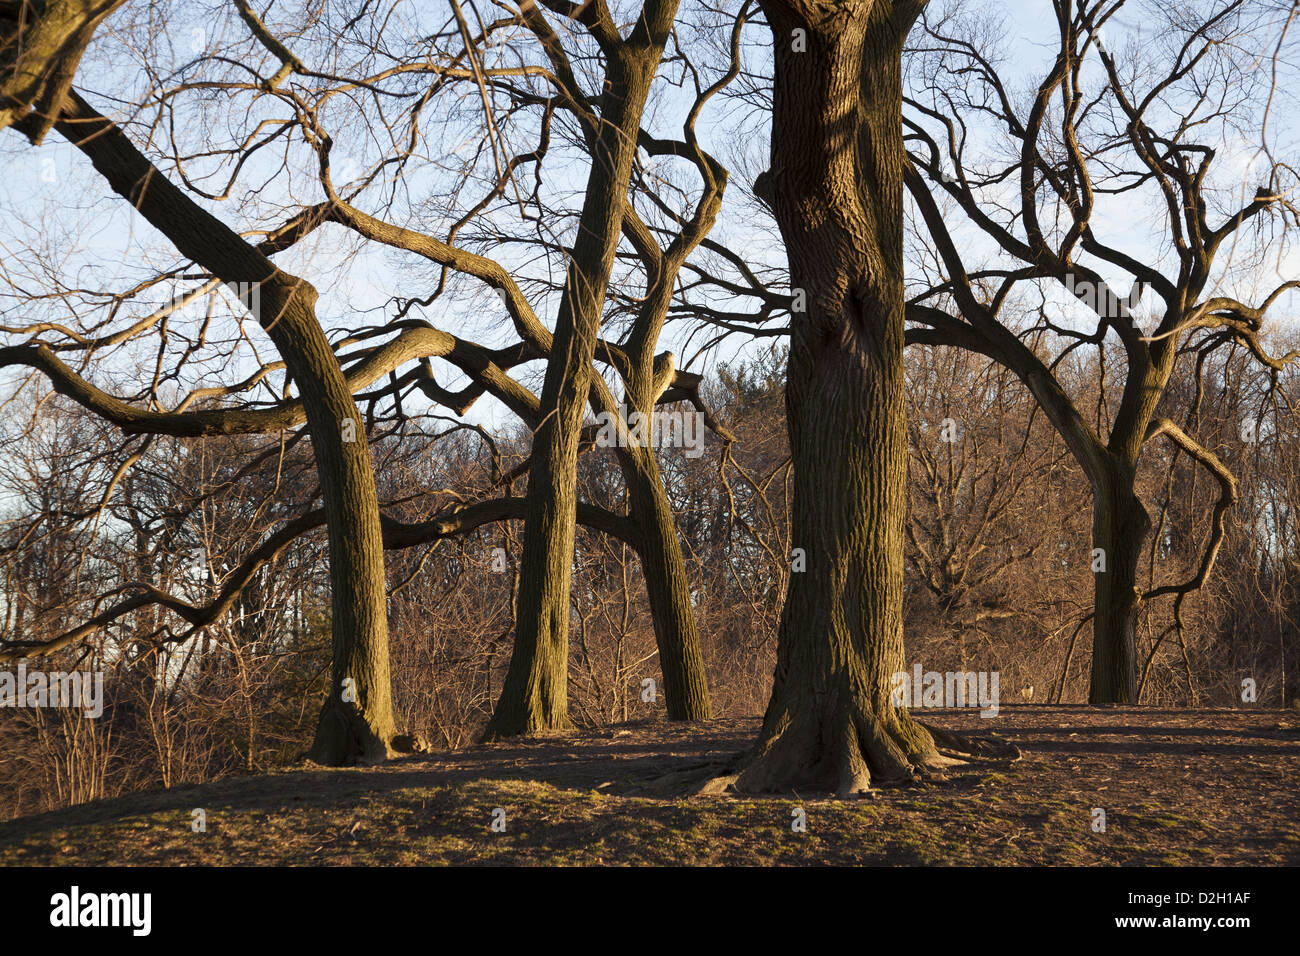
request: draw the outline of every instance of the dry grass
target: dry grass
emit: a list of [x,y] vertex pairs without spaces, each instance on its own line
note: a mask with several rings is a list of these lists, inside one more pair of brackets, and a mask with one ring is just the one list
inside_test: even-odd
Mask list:
[[[816,797],[740,799],[731,796],[647,797],[663,774],[723,759],[745,746],[757,729],[755,720],[724,720],[701,726],[647,723],[403,760],[380,768],[329,770],[311,767],[105,801],[0,824],[0,863],[14,864],[337,865],[536,864],[1076,864],[1219,865],[1300,864],[1300,714],[1285,711],[1170,711],[1135,708],[1013,707],[989,723],[968,712],[935,712],[929,719],[949,728],[996,732],[1020,746],[1024,756],[1014,764],[963,766],[942,780],[844,801]],[[791,832],[791,811],[800,806],[807,812],[807,833]],[[1106,832],[1092,832],[1093,807],[1106,809]],[[207,832],[193,833],[191,810],[205,809]],[[506,832],[491,831],[492,810],[506,810]]]

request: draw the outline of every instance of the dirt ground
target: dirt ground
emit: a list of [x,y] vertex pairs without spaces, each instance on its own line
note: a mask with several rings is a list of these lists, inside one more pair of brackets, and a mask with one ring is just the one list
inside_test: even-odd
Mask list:
[[947,729],[996,734],[1020,748],[1020,759],[957,766],[945,778],[843,801],[814,794],[765,799],[719,795],[667,796],[674,774],[688,776],[745,748],[756,734],[758,719],[722,719],[698,726],[644,721],[562,736],[412,757],[377,768],[323,769],[314,766],[108,800],[0,824],[0,862],[6,865],[91,864],[229,865],[644,864],[742,865],[857,864],[1130,865],[1300,865],[1300,712],[1262,709],[1177,711],[1136,708],[1012,706],[990,721],[971,711],[926,711],[921,718]]

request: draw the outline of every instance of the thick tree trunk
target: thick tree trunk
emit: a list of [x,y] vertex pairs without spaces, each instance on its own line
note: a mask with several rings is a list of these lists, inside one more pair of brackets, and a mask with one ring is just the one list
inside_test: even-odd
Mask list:
[[[757,746],[734,784],[741,791],[820,790],[847,794],[867,789],[873,780],[897,780],[939,757],[932,736],[890,700],[890,677],[905,669],[902,626],[903,545],[907,448],[903,375],[904,315],[902,233],[901,45],[910,22],[900,22],[895,5],[865,1],[842,5],[840,15],[820,20],[799,13],[794,2],[764,2],[773,31],[776,54],[771,176],[777,217],[787,247],[793,286],[806,292],[807,313],[793,315],[787,387],[787,407],[793,465],[792,544],[806,553],[806,570],[792,574],[780,628],[774,689]],[[795,30],[805,31],[806,51],[791,41]]]
[[39,145],[57,120],[83,54],[100,23],[125,0],[10,0],[0,4],[0,129],[29,118],[23,129],[34,144]]
[[1095,608],[1091,678],[1089,704],[1137,704],[1137,663],[1136,632],[1141,592],[1137,585],[1142,549],[1150,527],[1149,516],[1133,489],[1134,477],[1132,469],[1116,467],[1094,485],[1093,557]]
[[569,477],[576,466],[576,453],[570,458],[564,438],[569,416],[558,420],[573,402],[572,396],[566,396],[562,406],[550,405],[557,410],[535,434],[529,480],[524,543],[516,602],[515,641],[507,675],[484,740],[567,728],[571,726],[567,710],[568,621],[571,569],[574,553],[576,489]]
[[516,615],[515,645],[507,675],[485,739],[565,729],[571,726],[567,711],[567,676],[569,609],[576,516],[576,470],[579,439],[590,387],[595,346],[620,231],[642,111],[676,7],[676,2],[657,3],[653,16],[646,13],[634,33],[639,41],[610,54],[600,113],[602,120],[596,140],[580,224],[567,275],[540,400],[540,423],[534,433]]
[[391,707],[384,558],[377,497],[363,424],[344,375],[315,314],[317,294],[310,284],[284,272],[159,173],[116,126],[98,114],[76,94],[70,92],[58,130],[89,157],[111,186],[172,241],[178,250],[226,282],[254,308],[256,318],[274,343],[301,395],[319,473],[329,534],[333,619],[333,679],[311,753],[313,759],[330,764],[380,760],[390,755],[395,730]]
[[334,765],[381,761],[393,755],[392,743],[397,731],[392,712],[388,651],[387,610],[384,551],[372,465],[362,419],[331,349],[312,313],[309,333],[306,318],[296,325],[307,334],[292,344],[276,342],[292,371],[296,363],[304,366],[305,376],[294,375],[303,397],[322,489],[328,527],[332,597],[332,682],[320,717],[310,755],[317,762]]
[[668,715],[672,720],[709,720],[712,715],[708,686],[689,581],[672,510],[651,449],[646,449],[640,460],[625,466],[623,471],[629,490],[631,513],[641,532],[640,556],[658,648]]

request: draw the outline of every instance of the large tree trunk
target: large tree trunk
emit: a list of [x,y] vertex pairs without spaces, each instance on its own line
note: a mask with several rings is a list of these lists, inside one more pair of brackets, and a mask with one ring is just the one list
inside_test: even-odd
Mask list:
[[329,538],[332,620],[332,683],[320,717],[310,755],[316,762],[337,765],[358,761],[377,762],[392,756],[396,728],[392,712],[388,651],[387,606],[384,554],[377,495],[363,422],[336,359],[313,314],[296,325],[305,334],[294,343],[276,342],[291,371],[300,364],[305,374],[295,374],[304,402],[325,506]]
[[507,675],[485,739],[570,728],[567,707],[567,676],[569,609],[576,516],[576,471],[579,439],[590,387],[595,350],[606,293],[619,238],[642,111],[676,7],[674,0],[648,5],[634,33],[638,41],[610,53],[597,134],[580,223],[567,274],[540,400],[540,424],[534,432],[516,614],[515,644]]
[[1137,704],[1137,663],[1136,632],[1141,592],[1137,585],[1142,548],[1150,526],[1148,513],[1134,492],[1133,469],[1118,466],[1111,469],[1094,486],[1093,558],[1095,607],[1091,678],[1089,704]]
[[377,497],[363,422],[339,364],[315,315],[316,291],[310,284],[282,271],[219,220],[198,205],[154,168],[119,129],[73,92],[69,95],[58,130],[84,153],[113,188],[171,240],[178,250],[229,284],[255,311],[257,320],[271,338],[301,394],[321,484],[329,534],[333,619],[333,682],[320,719],[311,757],[330,764],[381,760],[390,755],[395,730],[391,707],[384,558]]
[[0,5],[0,130],[28,118],[23,130],[33,143],[39,145],[57,120],[83,54],[100,23],[125,0],[4,0]]
[[712,717],[708,686],[689,581],[672,510],[651,448],[624,466],[623,471],[629,491],[631,513],[641,532],[640,556],[658,648],[668,715],[672,720],[708,720]]
[[[847,794],[867,789],[872,781],[902,779],[939,757],[932,736],[890,701],[890,677],[905,669],[902,626],[903,545],[907,451],[903,370],[904,324],[901,102],[901,46],[911,21],[895,5],[867,0],[842,5],[837,16],[818,20],[793,0],[765,1],[776,49],[771,178],[775,209],[789,257],[793,287],[807,292],[807,313],[793,315],[786,399],[794,474],[792,544],[806,553],[806,570],[792,574],[781,623],[773,691],[758,744],[734,785],[741,791],[820,790]],[[797,49],[794,30],[806,31],[806,52]]]

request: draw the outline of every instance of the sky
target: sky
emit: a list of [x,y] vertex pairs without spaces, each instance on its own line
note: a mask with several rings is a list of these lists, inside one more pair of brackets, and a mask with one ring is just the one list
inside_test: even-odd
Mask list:
[[[179,261],[171,247],[117,197],[109,194],[86,160],[54,133],[40,148],[30,148],[15,132],[0,132],[0,211],[13,226],[0,239],[0,324],[15,324],[39,310],[53,318],[75,308],[89,310],[85,297],[36,305],[20,301],[30,290],[52,288],[52,271],[62,283],[100,290],[119,290]],[[322,294],[319,310],[323,324],[332,330],[375,319],[394,295],[425,295],[432,285],[431,270],[394,251],[357,243],[339,229],[327,228],[276,261],[311,280]],[[766,142],[750,123],[738,136],[733,105],[718,97],[698,124],[702,142],[736,170],[715,236],[759,261],[779,267],[783,253],[771,219],[755,217],[746,195],[752,173],[763,165]],[[1017,0],[1002,5],[1005,41],[1024,76],[1037,75],[1054,54],[1056,28],[1050,5],[1040,0]],[[105,35],[85,63],[79,85],[96,93],[137,94],[147,83],[141,71],[130,69],[129,43],[140,36],[141,25],[135,21]],[[186,0],[162,6],[167,20],[144,26],[179,66],[229,26],[229,19],[212,18],[209,5]],[[478,294],[459,296],[436,308],[430,318],[439,326],[492,346],[514,339],[491,294],[481,290]],[[1167,253],[1152,242],[1145,213],[1116,198],[1102,205],[1098,218],[1109,240],[1148,262],[1160,261]],[[109,390],[135,391],[155,374],[153,344],[125,349],[93,378]],[[233,381],[252,368],[244,355],[232,361],[217,353],[188,386]],[[1108,46],[1147,42],[1140,7],[1119,16],[1108,30]],[[490,398],[482,399],[466,418],[492,428],[513,427],[513,417]],[[694,366],[697,371],[722,361],[735,361],[772,342],[764,339],[747,346],[734,339]],[[689,327],[671,325],[661,345],[679,354],[679,365],[690,357]],[[680,125],[681,101],[668,96],[656,121],[667,131]],[[982,253],[982,239],[972,230],[959,231],[973,263]],[[207,204],[230,224],[241,224],[236,202]],[[240,182],[253,185],[270,163],[259,156],[250,163]],[[1062,289],[1052,293],[1063,314],[1087,321]],[[579,190],[586,169],[577,164],[564,174],[569,189]],[[523,261],[504,246],[498,252],[507,268],[524,270]],[[1293,252],[1278,266],[1281,272],[1300,275],[1300,261]],[[439,382],[454,389],[465,382],[439,365]],[[1284,129],[1278,138],[1293,156],[1294,129]],[[293,198],[284,192],[278,199],[304,198],[310,191],[295,181]],[[273,352],[259,331],[252,332],[263,355]],[[192,309],[183,318],[196,328],[204,314]],[[1286,303],[1278,322],[1294,322],[1294,309]],[[262,209],[273,209],[276,196],[261,196]],[[749,35],[760,46],[766,35],[759,27]],[[1243,180],[1250,149],[1241,145]],[[555,303],[537,309],[547,322]],[[1277,124],[1287,123],[1290,112],[1278,109]],[[112,105],[101,96],[97,101],[106,110]],[[433,191],[446,185],[427,181]]]

